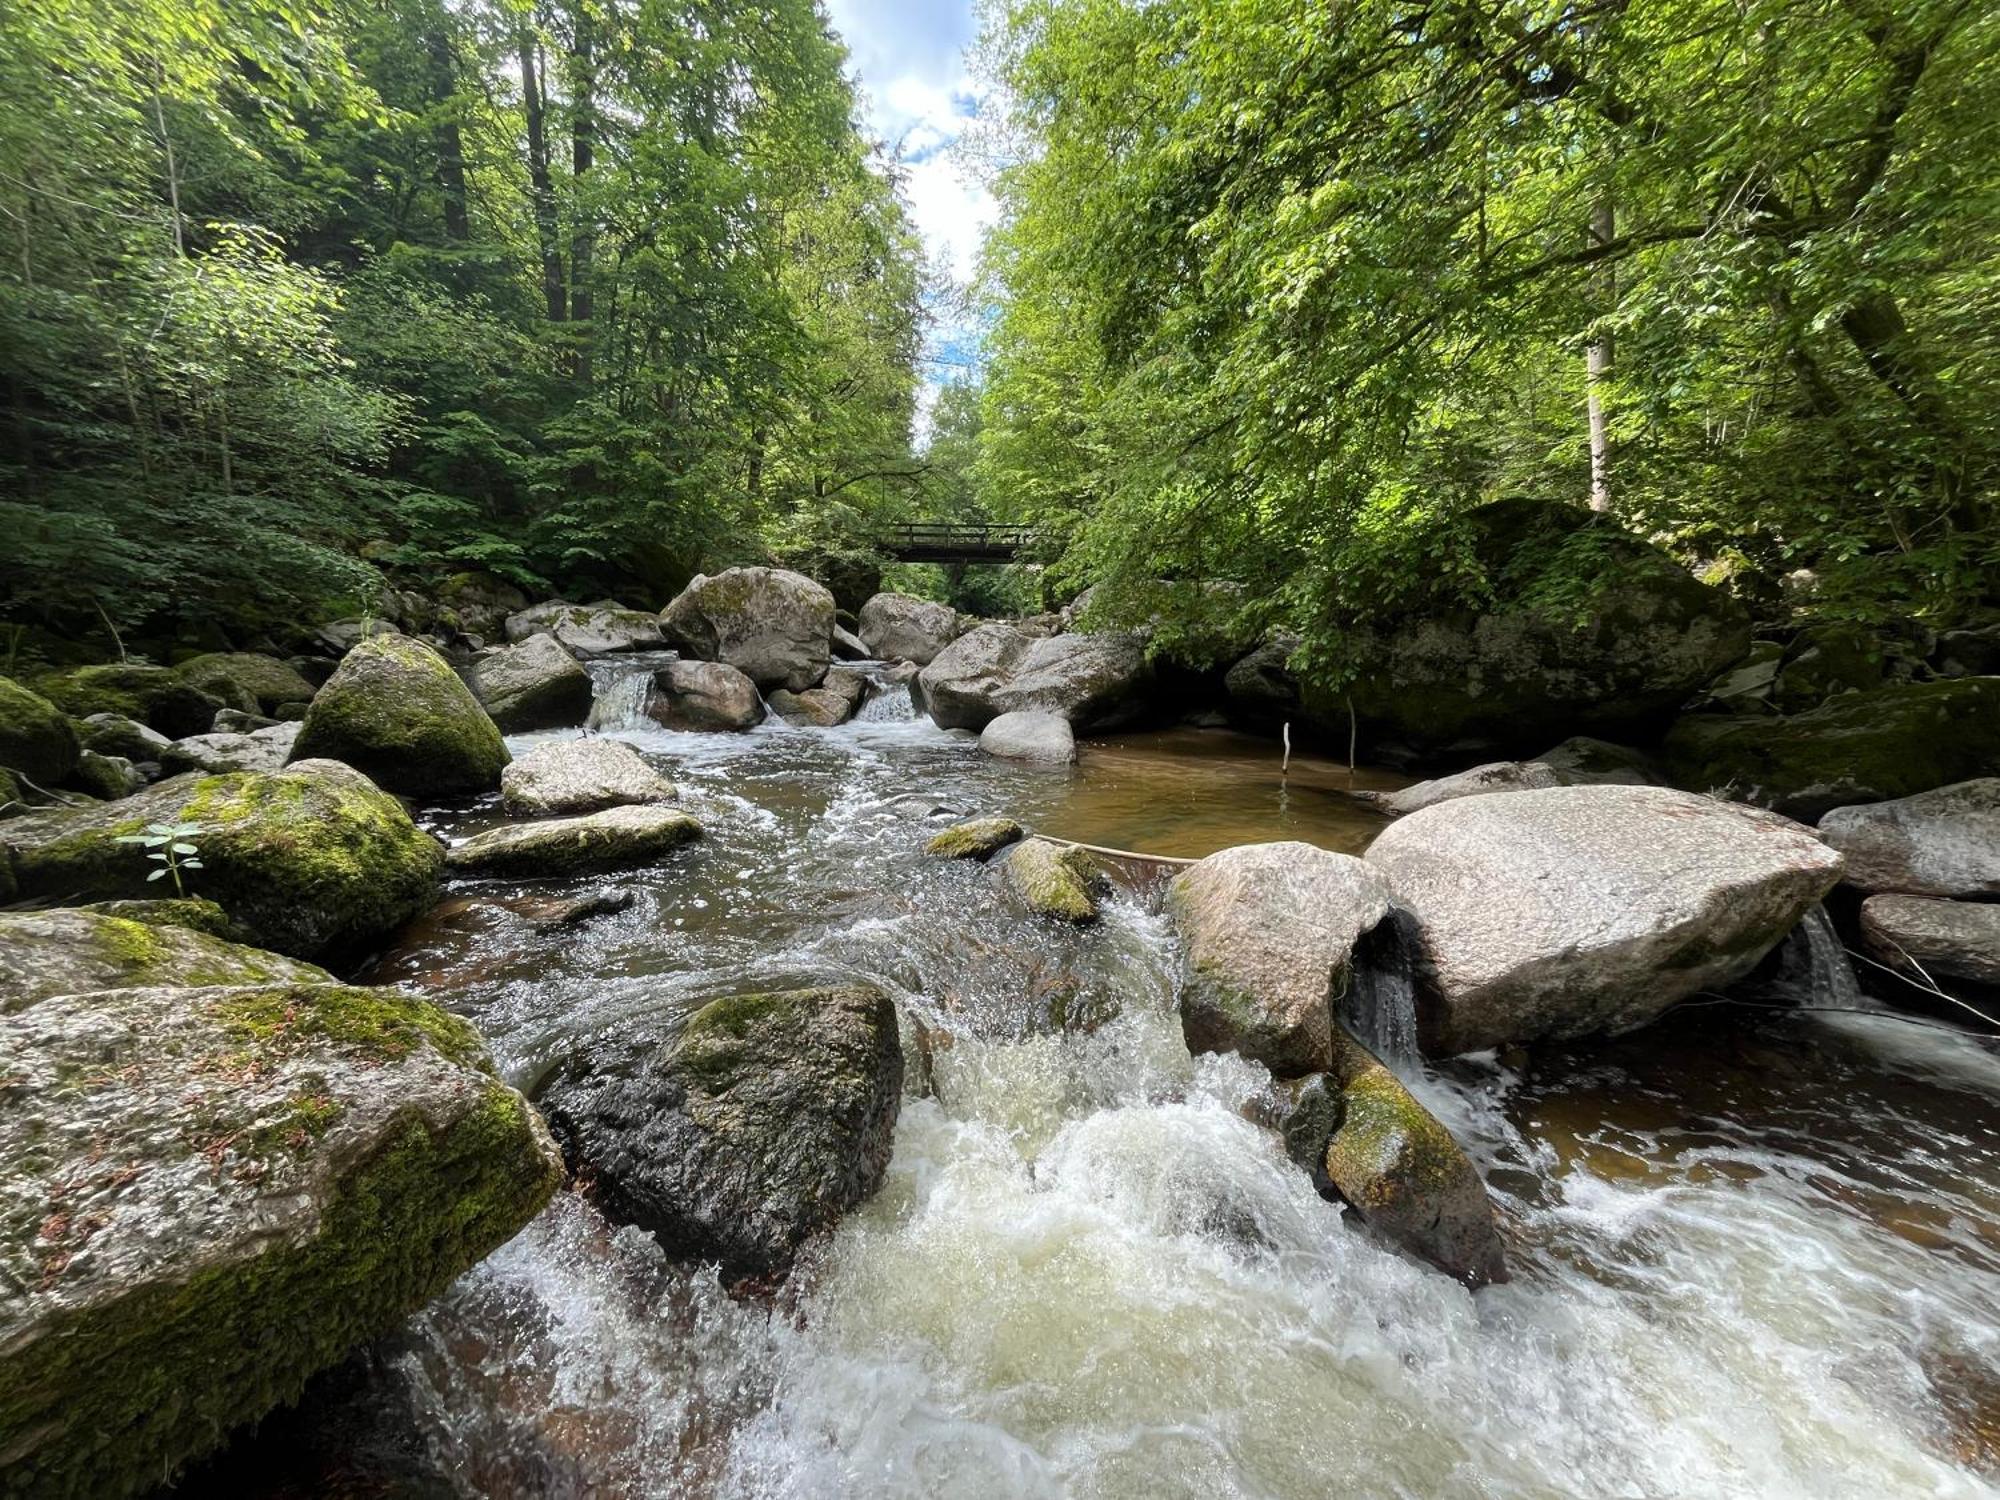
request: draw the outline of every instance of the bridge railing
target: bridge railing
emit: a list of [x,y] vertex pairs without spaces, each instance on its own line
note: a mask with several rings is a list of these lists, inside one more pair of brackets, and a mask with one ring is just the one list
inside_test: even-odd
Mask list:
[[1013,523],[910,523],[890,528],[881,542],[885,551],[902,561],[1001,562],[1012,560],[1020,553],[1033,547],[1037,535],[1032,527]]

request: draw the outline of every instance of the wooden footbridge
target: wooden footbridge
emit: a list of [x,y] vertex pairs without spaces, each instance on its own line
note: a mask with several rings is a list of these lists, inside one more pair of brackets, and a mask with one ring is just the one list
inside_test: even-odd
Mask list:
[[1037,536],[1033,528],[1023,525],[992,523],[913,523],[892,528],[882,540],[883,550],[900,562],[955,563],[1005,563],[1032,549]]

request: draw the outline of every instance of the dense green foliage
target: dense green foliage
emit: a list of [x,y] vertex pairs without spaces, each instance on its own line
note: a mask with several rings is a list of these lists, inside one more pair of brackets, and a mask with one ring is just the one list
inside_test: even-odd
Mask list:
[[815,0],[382,0],[23,0],[0,9],[0,520],[0,599],[9,618],[74,630],[98,621],[295,620],[301,608],[368,604],[383,576],[359,555],[422,578],[478,567],[535,587],[624,592],[654,604],[700,563],[864,549],[883,515],[907,505],[922,267],[892,174],[857,128],[841,50]]
[[[1141,607],[1158,579],[1237,579],[1254,625],[1288,619],[1324,651],[1344,626],[1443,588],[1475,596],[1490,587],[1453,520],[1478,501],[1513,492],[1590,503],[1767,601],[1792,569],[1815,570],[1817,608],[1863,616],[1961,614],[2000,588],[1995,508],[2000,402],[2000,11],[1961,0],[1493,0],[999,0],[989,7],[985,62],[1010,104],[995,145],[1006,220],[990,249],[995,310],[982,463],[985,492],[1045,526],[1061,579],[1106,584],[1099,601]],[[1536,585],[1584,602],[1596,571],[1587,543],[1546,569]],[[1591,397],[1604,420],[1602,489],[1593,496]]]

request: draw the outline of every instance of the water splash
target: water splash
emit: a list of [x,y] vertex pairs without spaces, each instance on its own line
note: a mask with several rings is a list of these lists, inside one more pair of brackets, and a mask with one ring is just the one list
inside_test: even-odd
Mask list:
[[909,721],[918,717],[908,684],[904,683],[877,687],[855,717],[858,721],[871,723]]
[[1421,1072],[1417,1035],[1411,918],[1407,912],[1393,908],[1386,918],[1357,944],[1350,988],[1340,1007],[1340,1018],[1350,1032],[1396,1073],[1407,1078]]

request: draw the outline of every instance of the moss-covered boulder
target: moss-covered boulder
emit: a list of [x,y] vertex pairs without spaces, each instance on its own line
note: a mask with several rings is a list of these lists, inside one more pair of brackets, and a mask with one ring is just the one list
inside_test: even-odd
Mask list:
[[674,1042],[594,1046],[561,1068],[539,1098],[558,1140],[613,1217],[651,1230],[671,1254],[718,1263],[729,1280],[784,1277],[804,1242],[875,1193],[891,1154],[905,1071],[894,1004],[872,987],[854,986],[744,995],[716,1001],[695,1013]]
[[117,841],[154,823],[199,825],[193,837],[204,868],[187,875],[188,891],[220,904],[250,942],[308,960],[355,951],[381,939],[430,905],[443,862],[442,847],[415,826],[399,803],[345,764],[313,762],[293,765],[281,773],[193,774],[172,778],[114,804],[38,813],[0,823],[0,853],[18,878],[21,894],[62,901],[159,896],[164,886],[147,878],[157,868],[140,846]]
[[76,767],[80,747],[76,732],[62,710],[46,698],[10,678],[0,677],[0,765],[24,776],[46,788],[53,788],[68,778]]
[[1329,1072],[1309,1077],[1298,1086],[1282,1129],[1288,1152],[1311,1174],[1322,1195],[1349,1203],[1371,1229],[1474,1288],[1509,1279],[1491,1204],[1478,1170],[1450,1133],[1380,1061],[1336,1024]]
[[1026,835],[1022,825],[1012,819],[994,816],[965,820],[937,834],[926,843],[927,854],[946,859],[987,859],[1009,845],[1018,842]]
[[1690,716],[1676,725],[1665,744],[1669,772],[1681,786],[1728,795],[1810,822],[1838,806],[1903,798],[1958,782],[2000,774],[2000,677],[1972,677],[1939,681],[1894,683],[1837,697],[1816,710],[1790,717]]
[[1098,893],[1108,885],[1103,869],[1087,851],[1041,838],[1029,838],[1016,845],[1000,865],[1008,891],[1031,913],[1078,925],[1088,925],[1100,920]]
[[219,904],[204,898],[194,897],[153,899],[123,899],[89,903],[83,906],[68,909],[155,926],[182,928],[233,941],[238,940],[239,930]]
[[100,800],[116,800],[128,796],[146,783],[146,779],[137,773],[130,761],[122,757],[107,756],[86,748],[80,753],[77,766],[71,777],[72,786]]
[[225,690],[221,695],[196,687],[167,667],[119,663],[82,667],[40,678],[35,688],[74,719],[107,713],[138,720],[174,740],[209,731],[218,710],[227,707],[254,712],[258,704],[248,692]]
[[173,741],[167,736],[136,720],[114,713],[99,713],[87,717],[77,724],[83,747],[108,756],[116,756],[132,762],[158,762],[161,751]]
[[183,926],[148,923],[77,908],[58,908],[43,911],[0,913],[0,1012],[17,1010],[50,996],[141,986],[189,986],[286,982],[332,982],[332,976],[312,965],[232,942]]
[[285,704],[310,702],[315,693],[314,685],[284,660],[255,653],[231,652],[200,655],[181,663],[173,669],[178,676],[196,688],[239,708],[243,697],[251,698],[253,707],[269,714]]
[[8,1094],[0,1125],[0,1494],[101,1500],[141,1493],[300,1392],[308,1377],[396,1324],[516,1232],[543,1206],[560,1180],[560,1160],[532,1108],[492,1074],[476,1034],[464,1023],[404,993],[317,983],[250,987],[134,988],[51,998],[0,1018]]
[[27,810],[28,806],[23,797],[24,790],[12,772],[0,766],[0,818],[15,816]]
[[453,873],[474,877],[531,878],[601,872],[650,865],[667,853],[699,838],[703,832],[697,820],[673,808],[630,804],[587,815],[498,827],[476,835],[451,849],[446,859]]
[[402,635],[381,635],[358,642],[313,699],[292,751],[294,760],[327,758],[350,764],[390,791],[415,797],[456,795],[496,789],[510,757],[500,732],[476,698],[434,648]]

